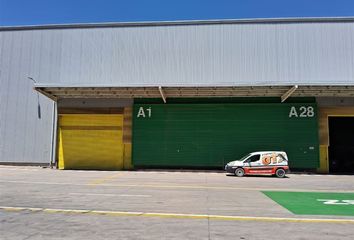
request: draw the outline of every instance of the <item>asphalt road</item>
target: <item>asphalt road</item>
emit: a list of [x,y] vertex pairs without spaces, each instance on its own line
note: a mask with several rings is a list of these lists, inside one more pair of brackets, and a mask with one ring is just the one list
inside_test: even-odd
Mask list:
[[314,215],[295,215],[264,195],[261,191],[268,190],[312,192],[347,192],[354,193],[354,176],[290,174],[288,178],[282,179],[271,177],[248,177],[238,178],[218,172],[139,171],[123,172],[95,171],[64,171],[34,167],[18,167],[0,166],[0,239],[285,239],[351,239],[354,235],[354,217],[346,216]]

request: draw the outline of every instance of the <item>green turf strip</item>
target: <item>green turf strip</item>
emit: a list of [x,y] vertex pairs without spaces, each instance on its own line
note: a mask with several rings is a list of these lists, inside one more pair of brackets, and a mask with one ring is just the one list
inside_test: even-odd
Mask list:
[[268,197],[290,211],[295,214],[308,215],[335,215],[350,216],[354,216],[354,193],[335,193],[313,192],[291,192],[269,191],[261,191]]

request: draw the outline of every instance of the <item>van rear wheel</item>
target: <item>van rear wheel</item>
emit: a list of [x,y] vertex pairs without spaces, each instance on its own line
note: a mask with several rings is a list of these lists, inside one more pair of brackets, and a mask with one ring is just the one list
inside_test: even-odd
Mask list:
[[238,177],[240,177],[244,176],[244,169],[240,168],[237,168],[235,171],[235,175]]
[[279,178],[284,178],[285,176],[285,170],[280,168],[281,169],[277,169],[275,173],[275,175]]

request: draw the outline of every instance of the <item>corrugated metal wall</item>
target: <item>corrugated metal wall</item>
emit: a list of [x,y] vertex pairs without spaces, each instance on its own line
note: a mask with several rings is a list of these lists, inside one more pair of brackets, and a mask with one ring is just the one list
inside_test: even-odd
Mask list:
[[38,83],[67,84],[88,84],[124,86],[129,85],[247,85],[294,84],[354,84],[354,22],[349,22],[315,23],[277,23],[170,26],[135,27],[76,29],[60,29],[13,31],[0,31],[0,161],[21,162],[49,162],[52,121],[52,103],[44,97],[39,98],[42,118],[38,118],[37,97],[27,76],[33,77]]
[[251,24],[200,25],[178,26],[126,27],[111,28],[38,30],[18,31],[1,31],[3,75],[6,79],[16,77],[18,66],[6,70],[7,64],[18,63],[21,58],[23,68],[27,68],[27,73],[42,83],[92,84],[137,85],[215,85],[220,84],[229,85],[312,84],[354,84],[354,44],[354,22],[325,23]]
[[37,96],[37,93],[32,90],[33,84],[26,76],[39,76],[46,64],[42,66],[41,55],[47,54],[48,56],[50,51],[44,49],[40,42],[36,42],[31,39],[26,39],[30,36],[21,32],[0,32],[0,115],[0,162],[50,163],[51,154],[51,136],[53,112],[53,102],[42,96]]

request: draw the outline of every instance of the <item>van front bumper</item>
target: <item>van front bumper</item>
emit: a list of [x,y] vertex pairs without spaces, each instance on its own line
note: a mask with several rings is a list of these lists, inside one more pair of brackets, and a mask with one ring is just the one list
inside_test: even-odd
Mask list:
[[225,169],[226,172],[231,173],[235,173],[235,170],[237,167],[226,165],[224,169]]

